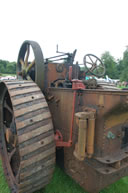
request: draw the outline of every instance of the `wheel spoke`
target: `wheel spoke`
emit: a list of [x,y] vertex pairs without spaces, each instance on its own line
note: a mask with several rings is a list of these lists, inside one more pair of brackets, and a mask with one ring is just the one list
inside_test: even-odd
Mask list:
[[31,62],[33,63],[30,63],[26,70],[27,74],[28,72],[35,64],[35,59]]
[[4,101],[4,108],[6,108],[12,115],[13,113],[13,111],[7,103],[7,101]]
[[9,162],[10,162],[12,158],[16,151],[16,148],[15,148],[9,153],[8,154]]
[[15,177],[17,182],[19,181],[19,178],[21,167],[19,167],[17,173]]
[[90,71],[91,71],[95,70],[97,66],[96,65],[95,63],[90,69]]
[[17,136],[13,134],[10,128],[6,128],[5,130],[5,134],[6,140],[8,144],[12,145],[12,147],[16,147],[17,141]]
[[10,143],[10,139],[12,135],[11,131],[9,130],[11,129],[6,127],[5,130],[6,140],[9,144]]
[[97,64],[98,59],[96,59],[95,64]]
[[25,67],[25,65],[23,59],[21,57],[20,62],[22,66],[22,71]]
[[93,65],[93,64],[89,62],[85,62],[88,64]]
[[17,143],[17,137],[18,136],[14,135],[14,141],[12,145],[14,147],[16,147]]
[[29,55],[30,53],[30,45],[27,45],[27,51],[25,61],[25,68],[27,68]]
[[88,56],[92,63],[93,65],[94,63],[91,57],[89,56]]

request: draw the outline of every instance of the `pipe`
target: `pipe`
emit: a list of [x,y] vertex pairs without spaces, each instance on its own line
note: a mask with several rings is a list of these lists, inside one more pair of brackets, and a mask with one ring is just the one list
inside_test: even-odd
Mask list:
[[91,111],[89,108],[87,112],[87,108],[85,112],[79,112],[75,114],[76,118],[76,122],[78,126],[78,141],[75,146],[74,155],[78,160],[83,161],[86,156],[86,152],[88,158],[91,158],[94,153],[94,145],[95,127],[95,113],[93,109]]
[[74,120],[75,109],[76,95],[76,89],[73,94],[73,101],[72,112],[72,116],[70,130],[70,134],[69,141],[68,141],[71,145],[72,143],[72,137],[73,133],[72,135],[73,130]]
[[86,119],[84,120],[80,119],[82,120],[79,120],[79,126],[78,141],[78,155],[82,161],[85,157],[85,153],[86,145],[87,131],[87,120]]
[[94,118],[90,118],[89,120],[88,118],[88,124],[87,139],[87,152],[88,158],[91,158],[94,153],[94,142],[95,128],[95,119]]

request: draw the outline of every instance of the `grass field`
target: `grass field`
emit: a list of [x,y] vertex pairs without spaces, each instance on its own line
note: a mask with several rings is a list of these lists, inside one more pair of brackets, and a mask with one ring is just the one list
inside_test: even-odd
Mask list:
[[[63,172],[60,168],[56,167],[53,178],[50,184],[45,187],[45,189],[35,192],[38,193],[88,193],[85,191],[77,184],[68,176]],[[111,185],[107,188],[100,192],[101,193],[128,193],[128,177],[126,177]],[[6,182],[4,177],[3,172],[1,165],[1,161],[0,163],[0,193],[10,193]]]

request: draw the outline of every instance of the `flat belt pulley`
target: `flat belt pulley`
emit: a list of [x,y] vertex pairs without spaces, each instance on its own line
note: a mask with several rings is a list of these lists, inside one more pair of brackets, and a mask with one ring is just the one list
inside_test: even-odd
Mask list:
[[10,188],[11,193],[32,193],[40,189],[49,183],[53,173],[55,161],[55,146],[54,137],[53,126],[50,113],[48,107],[47,103],[40,89],[34,82],[30,81],[21,81],[18,80],[14,81],[0,82],[0,139],[0,149],[4,171],[6,178]]
[[44,60],[42,51],[38,43],[34,41],[32,41],[26,40],[26,42],[25,40],[21,46],[18,57],[17,64],[17,77],[18,79],[29,80],[33,80],[43,91],[44,87],[44,75],[45,77],[44,68]]

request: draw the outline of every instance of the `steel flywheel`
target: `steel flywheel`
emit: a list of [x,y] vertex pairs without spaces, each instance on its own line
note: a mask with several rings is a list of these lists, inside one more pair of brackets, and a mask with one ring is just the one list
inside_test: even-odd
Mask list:
[[44,59],[42,51],[40,46],[37,42],[28,40],[25,40],[21,46],[18,57],[17,64],[17,78],[21,80],[33,80],[41,89],[42,91],[45,87],[45,70]]
[[47,103],[40,89],[34,82],[30,81],[21,81],[18,80],[14,81],[9,81],[0,83],[0,143],[0,147],[2,158],[2,162],[6,178],[11,191],[11,193],[32,193],[44,187],[51,180],[54,168],[55,160],[55,147],[53,127],[51,116],[48,107]]

